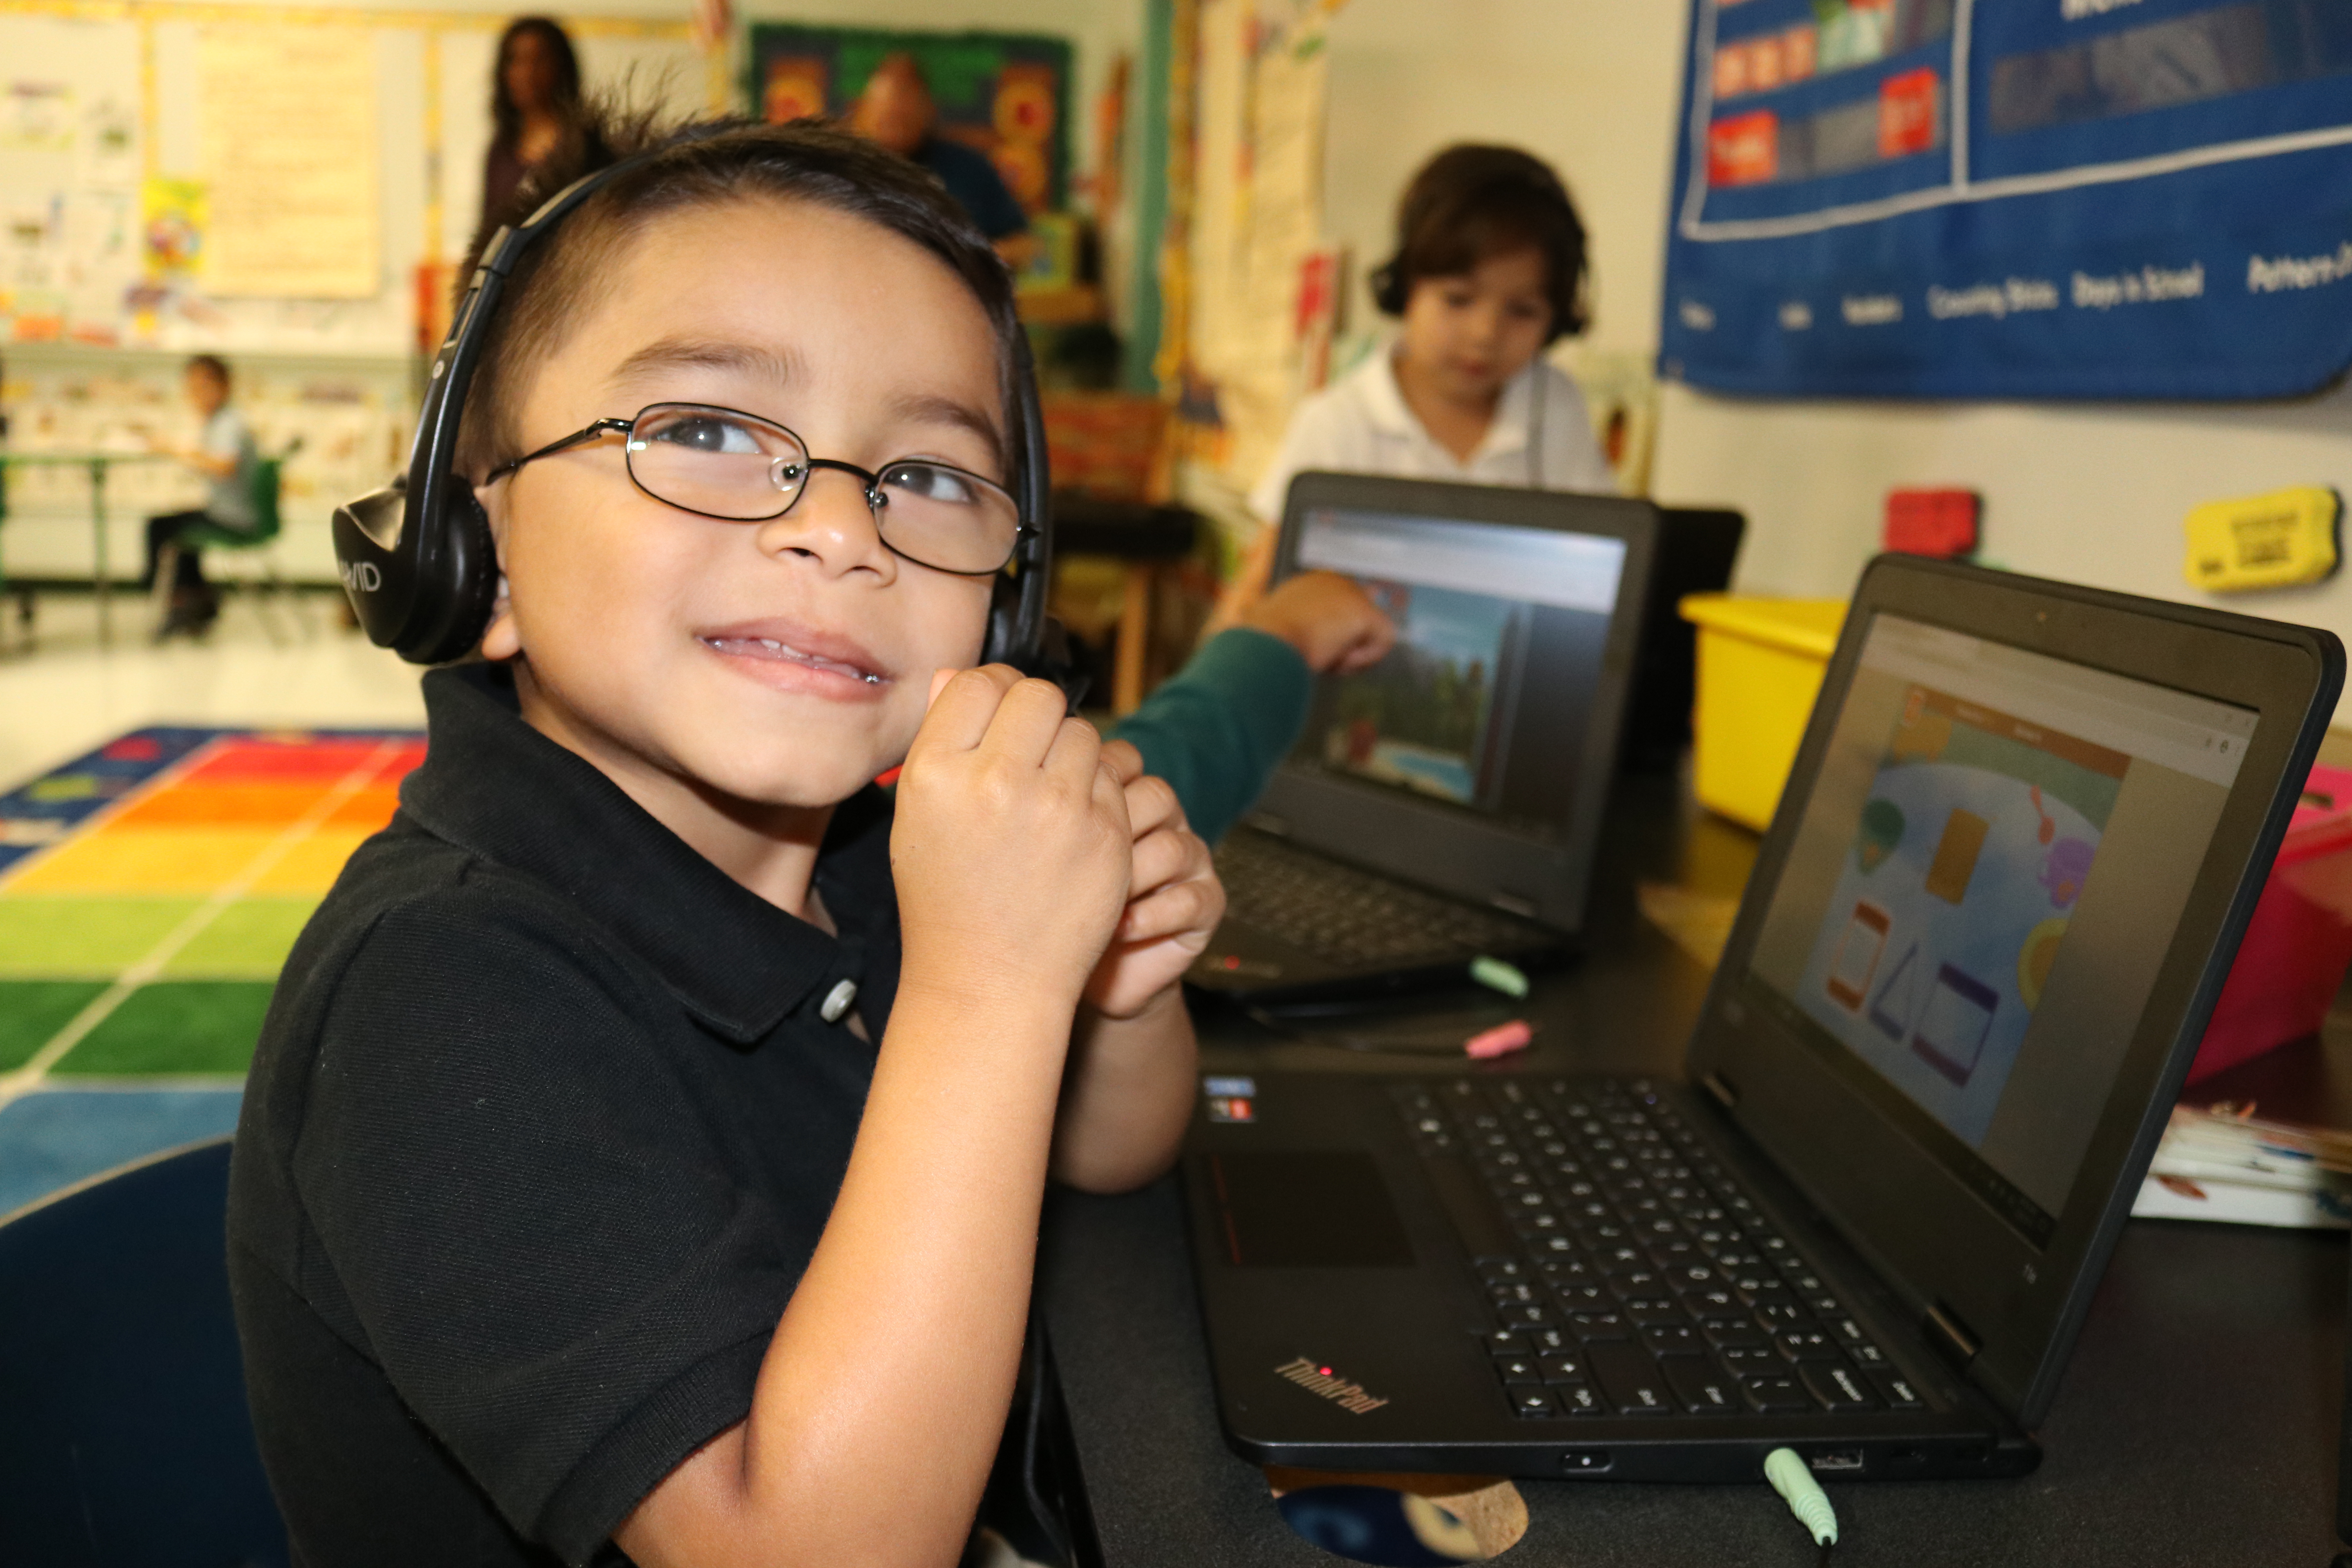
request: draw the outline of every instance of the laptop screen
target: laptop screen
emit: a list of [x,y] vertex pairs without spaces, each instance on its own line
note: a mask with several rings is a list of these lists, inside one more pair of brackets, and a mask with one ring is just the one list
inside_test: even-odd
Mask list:
[[1330,570],[1353,578],[1388,612],[1399,633],[1392,651],[1370,670],[1320,680],[1293,762],[1544,832],[1556,823],[1575,782],[1627,553],[1622,538],[1432,517],[1317,507],[1302,518],[1295,558],[1299,568]]
[[1790,1027],[2037,1247],[2048,1242],[2105,1108],[2256,725],[2252,711],[1882,613],[1872,623],[1782,874],[1766,908],[1748,971]]

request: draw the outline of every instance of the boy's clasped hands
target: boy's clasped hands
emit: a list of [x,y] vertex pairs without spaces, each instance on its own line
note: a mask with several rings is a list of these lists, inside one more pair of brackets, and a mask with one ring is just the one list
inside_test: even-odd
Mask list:
[[1060,689],[1001,665],[934,674],[929,709],[898,780],[891,852],[908,969],[975,995],[995,995],[1015,986],[1026,997],[1066,1009],[1079,1002],[1102,1017],[1126,1020],[1174,998],[1184,969],[1203,948],[1223,912],[1224,898],[1206,845],[1189,829],[1172,788],[1143,772],[1140,755],[1127,742],[1104,742],[1091,725],[1067,714]]

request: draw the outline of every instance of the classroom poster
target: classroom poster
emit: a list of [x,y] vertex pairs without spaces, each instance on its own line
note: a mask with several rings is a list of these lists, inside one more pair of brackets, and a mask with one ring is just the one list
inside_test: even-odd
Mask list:
[[2255,398],[2310,393],[2352,365],[2352,5],[2337,0],[1694,0],[1662,326],[1662,371],[1692,384],[1746,394],[1978,397]]
[[201,256],[205,290],[215,296],[366,300],[382,293],[374,48],[372,39],[324,28],[205,27],[198,45],[198,91],[202,158],[210,226]]
[[760,23],[751,26],[750,97],[762,118],[771,122],[846,112],[881,59],[901,50],[916,58],[940,112],[939,133],[988,154],[1011,192],[1029,213],[1060,209],[1066,202],[1069,170],[1069,101],[1073,66],[1069,41],[1046,36],[975,31],[957,33]]

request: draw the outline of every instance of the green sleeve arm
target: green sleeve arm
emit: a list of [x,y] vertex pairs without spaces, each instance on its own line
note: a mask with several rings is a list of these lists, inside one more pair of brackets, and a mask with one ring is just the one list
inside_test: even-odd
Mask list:
[[1278,637],[1250,628],[1234,628],[1217,636],[1109,733],[1138,747],[1148,772],[1166,779],[1174,789],[1194,832],[1213,845],[1255,803],[1276,764],[1293,747],[1307,718],[1313,679],[1297,650]]

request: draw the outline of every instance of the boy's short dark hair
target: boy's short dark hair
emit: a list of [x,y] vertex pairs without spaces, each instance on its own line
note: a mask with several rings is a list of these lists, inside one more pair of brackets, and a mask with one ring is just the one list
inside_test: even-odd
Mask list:
[[520,388],[547,354],[563,326],[589,306],[625,247],[662,214],[747,200],[805,201],[874,223],[937,256],[963,281],[988,317],[999,345],[1000,405],[1008,422],[1017,417],[1013,381],[1017,323],[1009,273],[984,237],[929,172],[859,137],[814,120],[775,125],[736,120],[708,121],[665,129],[591,110],[581,149],[533,167],[518,192],[513,212],[496,215],[477,237],[457,286],[478,267],[497,223],[518,224],[551,195],[610,162],[646,150],[650,158],[593,195],[521,258],[511,275],[467,393],[457,450],[457,471],[478,477],[521,451],[514,422]]
[[204,372],[214,377],[222,387],[226,388],[231,384],[231,374],[226,362],[219,356],[209,353],[200,353],[190,358],[184,368],[185,373]]
[[1546,257],[1552,323],[1547,341],[1582,332],[1588,324],[1584,298],[1588,264],[1586,231],[1564,184],[1549,164],[1519,149],[1500,145],[1458,144],[1438,153],[1415,174],[1399,204],[1397,248],[1391,258],[1370,276],[1374,302],[1387,315],[1402,315],[1413,285],[1425,279],[1462,276],[1492,256],[1532,246]]

